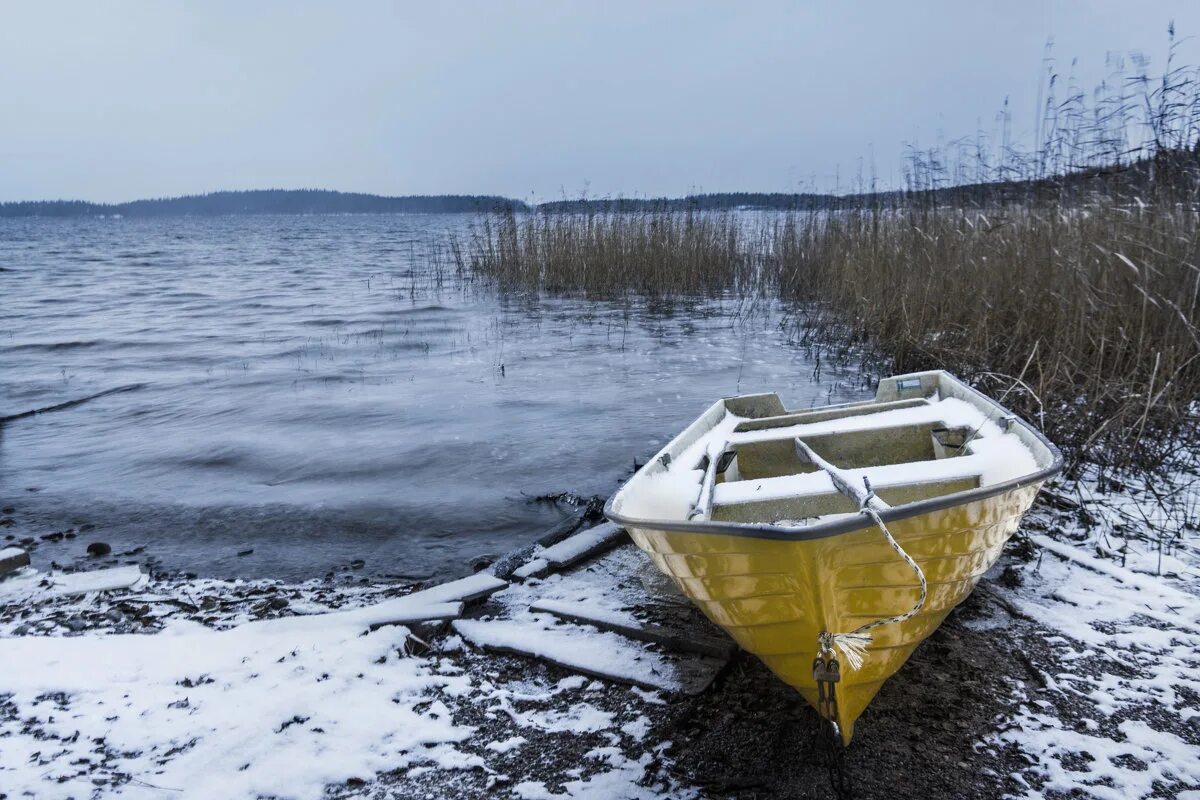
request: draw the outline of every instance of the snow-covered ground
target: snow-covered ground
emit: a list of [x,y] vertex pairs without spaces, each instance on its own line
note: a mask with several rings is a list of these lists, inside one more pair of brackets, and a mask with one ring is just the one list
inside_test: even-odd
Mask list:
[[650,710],[663,703],[658,694],[574,676],[558,679],[500,672],[497,660],[466,650],[459,636],[444,637],[433,648],[407,626],[369,627],[383,618],[442,608],[437,589],[414,605],[391,589],[311,583],[293,587],[269,582],[181,581],[71,597],[55,592],[55,582],[34,576],[1,583],[0,666],[0,797],[72,798],[253,797],[323,798],[330,791],[357,796],[386,785],[474,788],[475,795],[504,789],[513,797],[657,797],[670,788],[647,773],[666,743],[646,741]]
[[1010,588],[994,587],[1014,609],[1045,628],[1055,661],[1040,665],[1041,679],[1034,687],[1014,687],[1023,703],[988,741],[1015,745],[1030,758],[1030,767],[1020,773],[1030,799],[1074,791],[1102,800],[1149,797],[1185,797],[1200,800],[1200,534],[1200,482],[1193,473],[1184,472],[1148,485],[1128,482],[1101,492],[1095,479],[1080,480],[1053,498],[1055,507],[1042,504],[1024,524],[1039,552],[1032,562],[1008,573]]
[[[669,719],[675,702],[662,693],[600,681],[475,648],[467,636],[448,632],[433,638],[422,625],[372,625],[455,601],[449,594],[405,605],[406,587],[179,580],[82,595],[64,595],[37,581],[0,582],[0,798],[46,798],[498,796],[520,798],[623,798],[729,796],[737,791],[689,787],[673,765],[682,750],[672,747]],[[1161,507],[1147,488],[1127,485],[1101,493],[1092,480],[1055,488],[1054,504],[1040,506],[1025,524],[1038,552],[1023,561],[1016,546],[981,586],[981,594],[1008,609],[967,623],[1002,641],[1018,623],[1045,645],[1027,657],[1032,672],[1006,677],[1010,696],[997,698],[994,724],[972,732],[963,749],[1006,754],[995,797],[1200,798],[1200,568],[1196,482],[1182,478]]]

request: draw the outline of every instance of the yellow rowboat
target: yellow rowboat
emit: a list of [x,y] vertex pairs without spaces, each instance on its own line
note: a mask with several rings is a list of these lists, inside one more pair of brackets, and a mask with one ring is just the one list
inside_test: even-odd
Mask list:
[[604,509],[706,615],[810,702],[848,745],[856,721],[879,690],[996,561],[1044,481],[1062,469],[1062,454],[1033,427],[946,372],[932,371],[882,379],[875,400],[789,412],[775,394],[740,396],[717,402],[635,474]]

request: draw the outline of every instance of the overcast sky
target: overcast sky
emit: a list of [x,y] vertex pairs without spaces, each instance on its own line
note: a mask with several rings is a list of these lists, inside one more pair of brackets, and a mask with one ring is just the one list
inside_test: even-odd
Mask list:
[[78,2],[0,1],[0,200],[63,198],[115,201],[225,189],[315,187],[389,194],[492,193],[534,200],[579,195],[678,195],[694,191],[846,189],[872,166],[883,184],[899,180],[904,143],[930,144],[995,128],[995,113],[1010,96],[1017,133],[1032,129],[1046,40],[1066,73],[1074,57],[1081,80],[1090,87],[1106,76],[1106,54],[1142,51],[1159,67],[1165,60],[1167,23],[1175,19],[1185,60],[1200,65],[1200,2],[1058,2],[1011,0],[1004,2],[477,2]]

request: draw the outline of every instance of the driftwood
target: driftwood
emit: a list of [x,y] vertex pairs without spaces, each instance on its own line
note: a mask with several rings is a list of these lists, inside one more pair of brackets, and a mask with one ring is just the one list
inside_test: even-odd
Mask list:
[[148,577],[136,566],[124,566],[91,571],[68,573],[53,573],[48,576],[51,584],[50,590],[52,594],[74,595],[131,588],[144,582]]
[[596,611],[585,604],[546,600],[541,600],[530,604],[530,611],[548,613],[562,620],[590,626],[620,634],[628,638],[658,644],[675,651],[684,652],[724,659],[731,658],[738,646],[731,640],[704,636],[684,636],[664,626],[638,622],[621,622]]
[[539,553],[539,557],[555,568],[562,569],[591,559],[627,541],[629,536],[623,529],[609,522],[604,523],[577,533],[546,549]]
[[11,547],[0,549],[0,575],[4,575],[26,566],[30,565],[30,558],[27,552],[21,548]]
[[493,574],[502,579],[509,579],[517,569],[528,563],[538,547],[547,547],[557,543],[574,533],[584,522],[588,514],[587,509],[582,509],[558,523],[532,543],[504,555],[493,564],[491,570]]
[[[535,659],[571,672],[647,689],[686,695],[696,695],[705,691],[727,662],[721,659],[693,655],[685,656],[653,651],[631,641],[623,641],[611,634],[599,634],[587,628],[553,624],[540,628],[531,627],[528,622],[509,620],[460,620],[453,623],[454,630],[470,643],[484,650]],[[608,640],[596,641],[597,636],[607,636]]]
[[67,401],[57,404],[0,417],[0,425],[21,419],[51,412],[69,409],[93,400],[114,394],[132,391],[143,388],[146,384],[138,383],[113,388],[85,397]]
[[462,615],[463,604],[459,602],[439,603],[425,607],[416,607],[407,611],[400,610],[392,614],[385,615],[386,619],[379,618],[368,623],[368,629],[373,631],[383,627],[394,625],[410,625],[420,623],[443,622],[457,619]]

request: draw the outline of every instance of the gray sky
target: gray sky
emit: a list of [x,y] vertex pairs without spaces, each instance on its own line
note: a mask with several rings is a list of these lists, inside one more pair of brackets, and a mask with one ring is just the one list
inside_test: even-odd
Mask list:
[[579,194],[678,195],[693,191],[847,189],[872,162],[882,183],[898,182],[904,142],[926,145],[995,128],[994,119],[1006,96],[1012,100],[1016,133],[1032,129],[1044,46],[1050,37],[1063,73],[1077,57],[1079,78],[1089,88],[1106,75],[1106,54],[1142,51],[1159,67],[1165,60],[1167,22],[1176,20],[1184,61],[1200,65],[1200,2],[895,2],[830,3],[566,2],[56,2],[0,0],[0,200],[66,198],[111,201],[228,189],[316,187],[387,194],[492,193],[539,200]]

